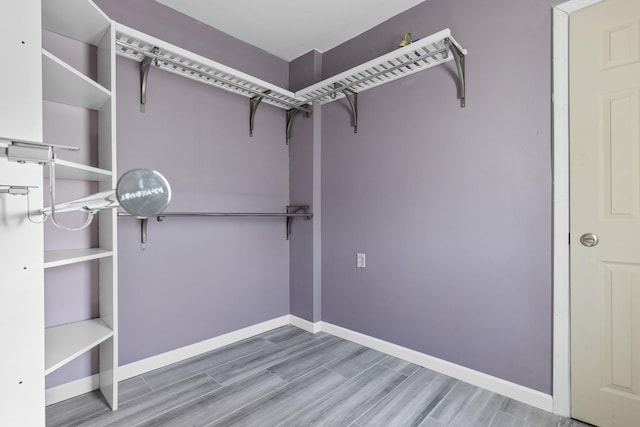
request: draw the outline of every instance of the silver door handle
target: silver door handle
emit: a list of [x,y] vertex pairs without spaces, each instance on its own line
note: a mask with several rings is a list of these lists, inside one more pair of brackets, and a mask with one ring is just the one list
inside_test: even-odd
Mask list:
[[599,239],[597,235],[593,233],[586,233],[581,236],[580,239],[581,244],[585,246],[586,247],[592,247],[597,245],[599,241]]

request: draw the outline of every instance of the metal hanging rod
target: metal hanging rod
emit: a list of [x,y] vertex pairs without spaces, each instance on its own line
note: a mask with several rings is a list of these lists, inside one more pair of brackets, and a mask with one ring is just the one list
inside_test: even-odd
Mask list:
[[[283,213],[277,212],[162,212],[155,215],[151,215],[145,218],[140,218],[140,235],[141,249],[144,250],[148,239],[148,218],[156,218],[158,222],[162,222],[167,217],[265,217],[286,218],[286,239],[289,240],[291,232],[291,225],[294,218],[303,218],[310,221],[313,217],[313,213],[308,212],[310,206],[306,205],[291,205],[286,207],[287,212]],[[118,217],[136,217],[136,216],[126,212],[117,212]]]
[[[151,216],[150,217],[162,218],[167,217],[302,217],[310,220],[314,215],[311,213],[245,213],[227,212],[223,213],[219,212],[164,212]],[[125,212],[118,212],[117,216],[129,217],[136,216]]]
[[[294,109],[298,109],[308,113],[312,113],[312,109],[307,106],[308,102],[294,103],[288,101],[260,90],[251,88],[241,84],[235,83],[226,79],[222,79],[214,74],[205,71],[196,67],[185,64],[178,61],[172,60],[161,55],[125,42],[120,40],[116,40],[116,44],[127,49],[134,51],[144,56],[155,60],[161,63],[170,64],[177,67],[194,72],[202,77],[217,81],[224,85],[265,98],[283,106]],[[156,63],[155,65],[160,68]]]

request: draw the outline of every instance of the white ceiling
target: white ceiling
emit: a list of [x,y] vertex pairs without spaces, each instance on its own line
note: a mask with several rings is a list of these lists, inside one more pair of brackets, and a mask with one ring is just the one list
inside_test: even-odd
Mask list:
[[258,47],[289,62],[313,49],[321,52],[326,51],[360,34],[382,22],[420,3],[425,0],[230,0],[207,0],[155,0],[160,3],[220,30],[236,38]]

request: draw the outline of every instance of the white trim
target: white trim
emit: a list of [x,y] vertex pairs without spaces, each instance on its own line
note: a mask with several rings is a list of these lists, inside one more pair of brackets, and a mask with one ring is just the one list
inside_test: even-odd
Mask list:
[[[282,326],[291,325],[313,333],[324,332],[362,345],[427,368],[544,410],[551,411],[552,405],[551,396],[535,390],[413,350],[322,321],[313,323],[292,315],[287,315],[232,332],[123,366],[119,370],[119,377],[122,381],[145,373],[216,349],[268,331]],[[99,375],[88,377],[52,388],[46,389],[46,404],[49,405],[95,390],[99,388]]]
[[[290,315],[285,315],[278,318],[273,319],[238,330],[207,340],[154,356],[122,366],[118,370],[119,381],[122,381],[142,374],[219,348],[255,336],[273,329],[291,324]],[[99,388],[99,374],[95,375],[46,389],[45,394],[45,404],[50,405],[90,392]]]
[[568,242],[569,228],[569,23],[570,14],[602,1],[603,0],[572,0],[553,7],[553,154],[553,251],[553,305],[553,413],[566,417],[570,415],[570,315],[569,248]]
[[547,394],[468,368],[404,347],[325,322],[318,322],[322,331],[407,361],[502,395],[546,411],[552,411],[552,396]]
[[320,326],[321,328],[321,322],[316,322],[314,323],[304,319],[298,317],[290,314],[290,323],[291,325],[315,334],[321,331]]
[[45,390],[45,404],[48,406],[89,392],[95,390],[99,389],[99,373],[91,376],[72,381],[58,386],[49,388]]
[[565,13],[566,14],[571,14],[577,11],[598,3],[604,0],[570,0],[555,6],[554,9]]
[[569,184],[568,167],[569,163],[568,140],[569,136],[568,125],[568,34],[569,16],[559,8],[553,9],[553,101],[554,132],[553,142],[553,250],[553,328],[553,413],[567,417],[570,413],[570,348],[569,275],[569,247],[568,243],[569,229]]
[[279,327],[285,326],[290,324],[289,314],[280,317],[225,334],[203,341],[180,348],[154,356],[119,367],[119,377],[120,381],[128,379],[159,368],[190,358],[257,335]]

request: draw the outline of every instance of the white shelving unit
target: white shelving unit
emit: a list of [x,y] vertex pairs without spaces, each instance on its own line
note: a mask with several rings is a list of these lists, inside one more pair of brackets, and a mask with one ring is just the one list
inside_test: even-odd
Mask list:
[[[56,160],[55,173],[57,179],[96,181],[110,181],[113,177],[113,172],[109,170],[94,167],[59,159]],[[49,177],[49,169],[45,167],[44,172],[45,179]]]
[[105,341],[113,336],[113,330],[100,319],[92,319],[59,326],[47,328],[45,332],[45,375],[49,374],[75,358]]
[[111,22],[107,16],[90,0],[42,0],[42,25],[44,29],[96,46],[102,42],[104,36],[110,28]]
[[78,249],[56,250],[45,251],[44,256],[44,269],[93,260],[113,256],[113,251],[96,248],[90,248],[86,249]]
[[[90,0],[42,0],[42,24],[45,29],[97,47],[97,82],[88,77],[46,50],[42,50],[43,74],[43,99],[54,102],[97,111],[98,115],[98,167],[80,164],[60,159],[56,159],[56,186],[64,185],[64,180],[80,180],[97,182],[100,191],[110,190],[116,186],[115,97],[115,30],[112,21]],[[45,332],[45,376],[88,351],[99,346],[100,368],[100,390],[113,410],[117,409],[118,360],[117,353],[117,218],[116,213],[110,210],[99,212],[99,244],[97,248],[76,248],[64,250],[44,251],[44,268],[48,269],[95,260],[99,261],[99,317],[47,328]],[[44,167],[44,176],[48,177],[48,168]],[[69,141],[68,145],[79,145]]]
[[[60,103],[94,110],[98,110],[110,99],[111,95],[109,91],[99,84],[84,75],[49,52],[43,49],[43,98],[46,100]],[[69,88],[75,88],[70,91]]]

